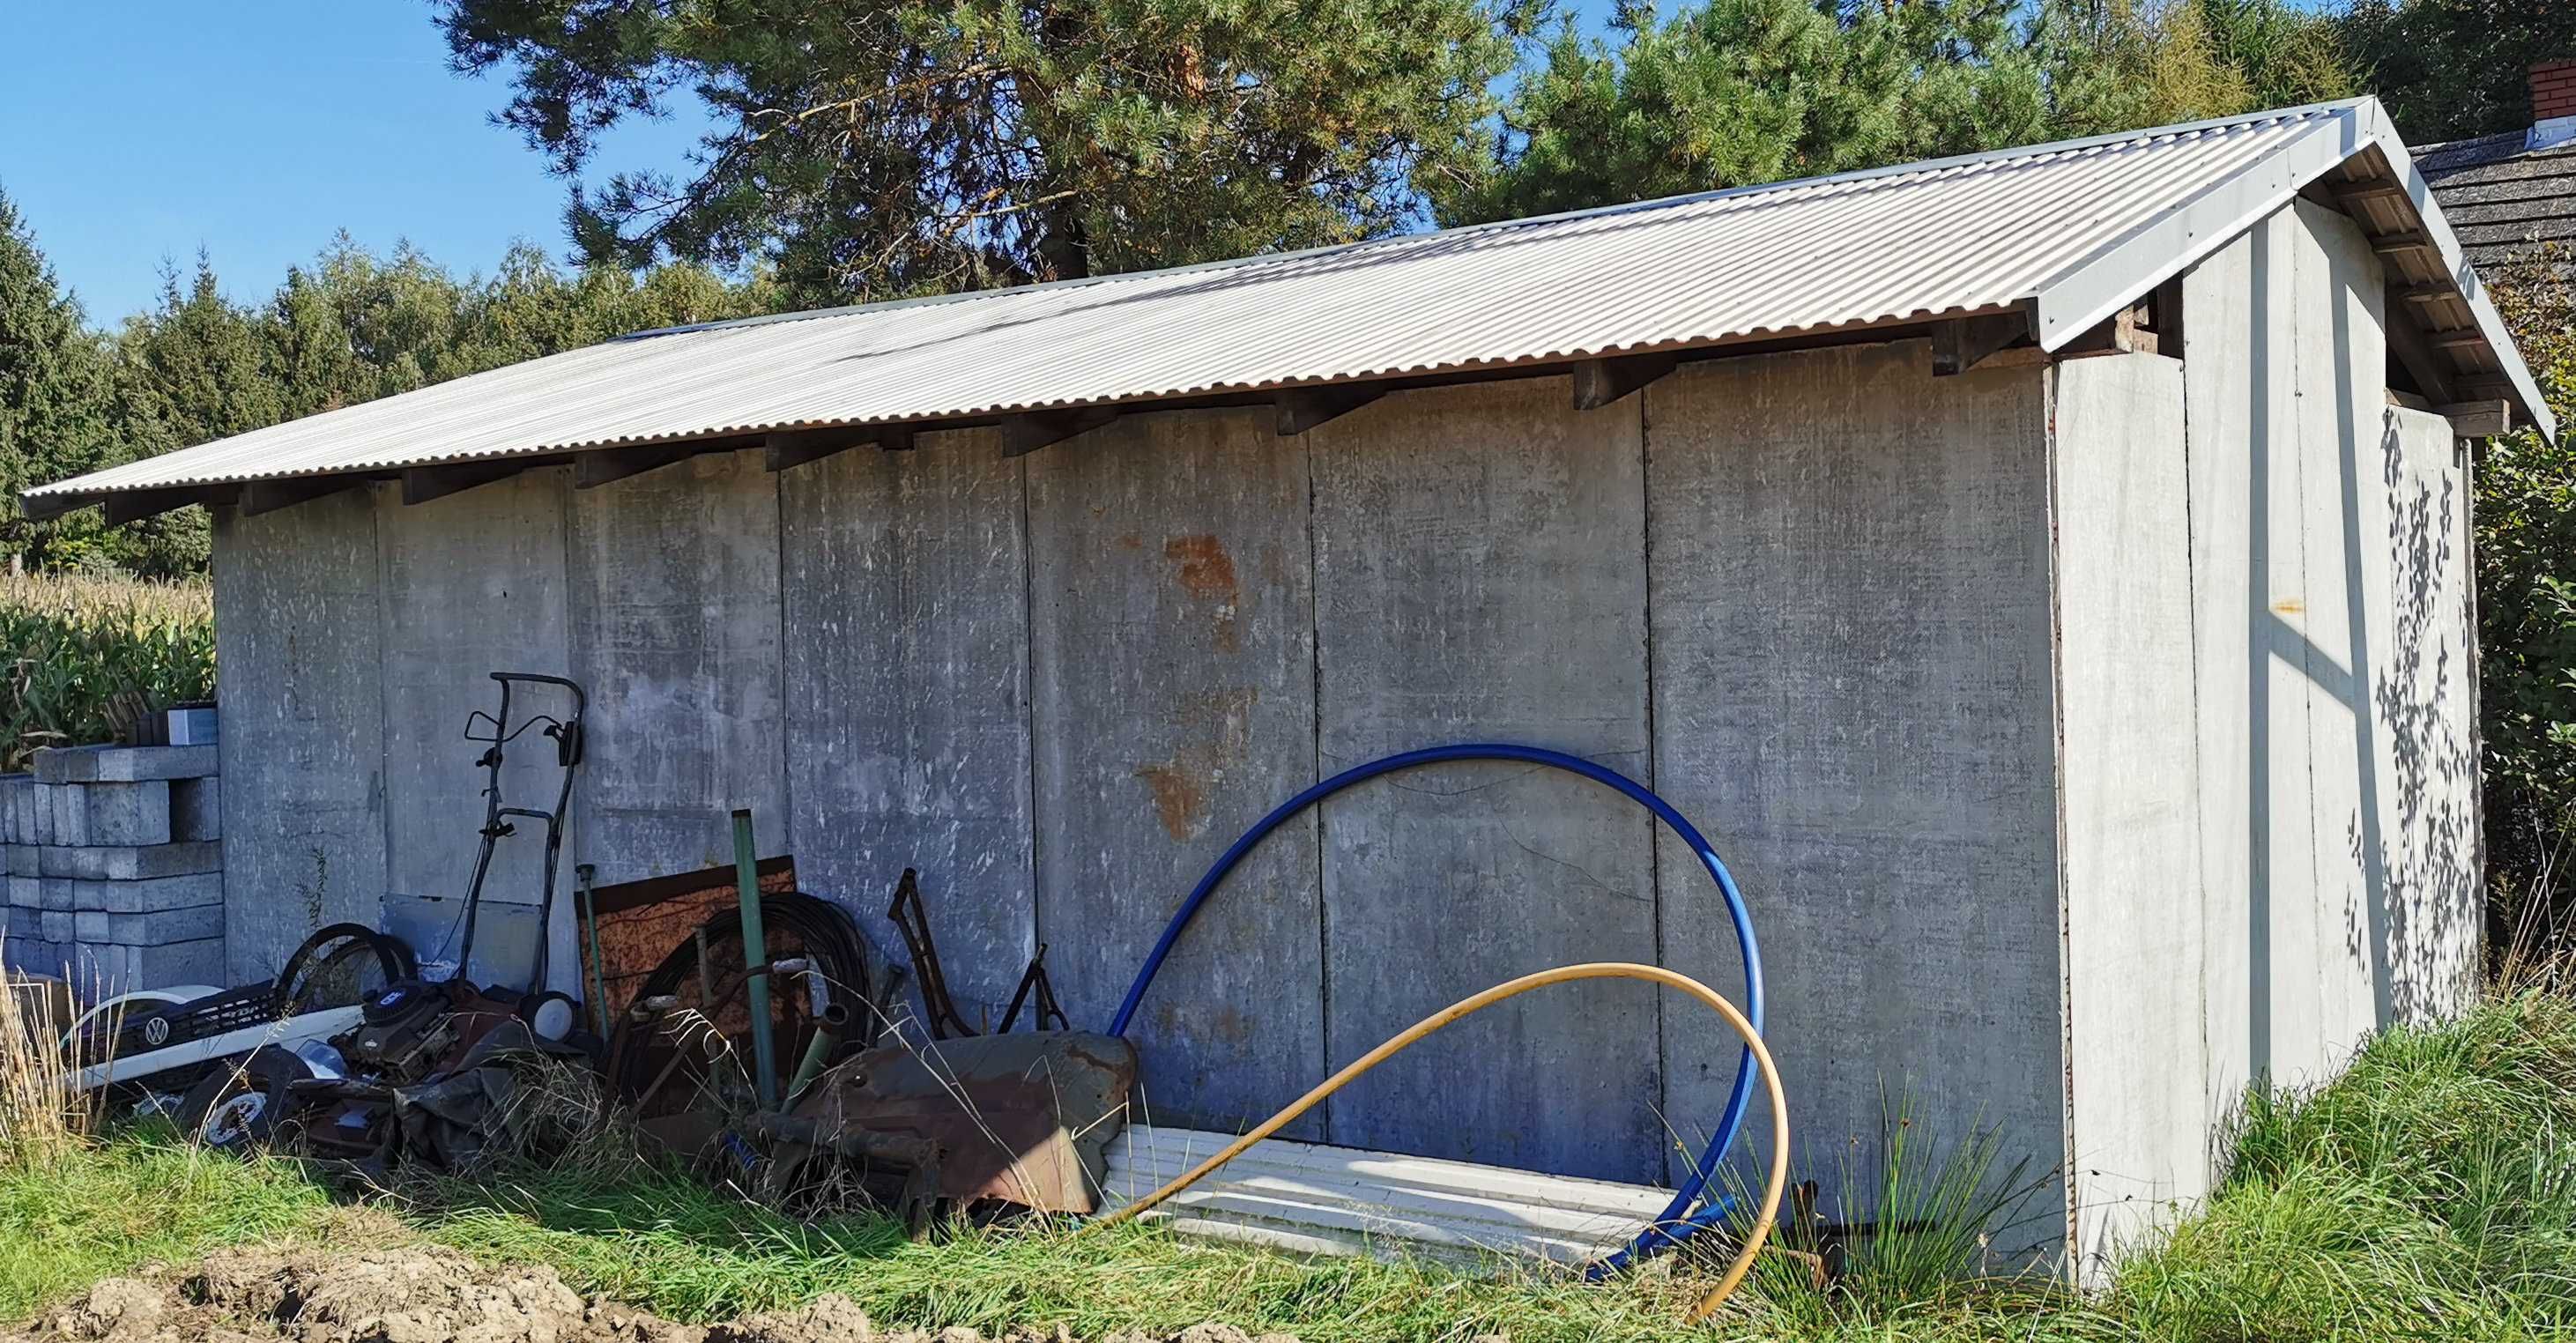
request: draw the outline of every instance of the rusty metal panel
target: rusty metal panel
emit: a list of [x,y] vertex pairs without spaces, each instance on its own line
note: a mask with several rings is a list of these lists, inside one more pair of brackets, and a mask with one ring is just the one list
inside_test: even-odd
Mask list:
[[[1316,779],[1308,471],[1303,439],[1280,439],[1266,413],[1212,411],[1121,422],[1085,437],[1074,450],[1030,459],[1031,626],[1039,848],[1038,928],[1065,1003],[1080,1025],[1106,1024],[1161,928],[1205,867],[1269,809]],[[1310,811],[1274,834],[1237,870],[1164,967],[1135,1027],[1151,1111],[1169,1122],[1242,1127],[1269,1115],[1325,1075],[1316,820]],[[1294,1132],[1321,1135],[1320,1114]]]
[[1021,460],[1002,457],[997,434],[924,435],[918,451],[851,450],[779,473],[787,658],[788,773],[795,810],[796,852],[809,889],[847,902],[880,948],[901,946],[883,915],[901,869],[916,867],[950,986],[971,1025],[982,1012],[998,1017],[1034,948],[1031,837],[1026,571]]
[[745,452],[707,456],[570,495],[572,675],[590,690],[588,754],[576,793],[572,847],[607,883],[731,862],[730,810],[751,807],[764,854],[790,849],[785,796],[777,492],[758,452]]
[[[918,1193],[950,1201],[960,1211],[996,1200],[1046,1212],[1090,1214],[1106,1177],[1105,1150],[1127,1123],[1139,1065],[1132,1044],[1116,1037],[1059,1031],[1018,1033],[889,1046],[859,1054],[819,1077],[784,1122],[762,1126],[807,1150],[780,1153],[780,1166],[803,1165],[809,1154],[836,1153],[865,1162],[893,1156],[926,1178]],[[826,1176],[810,1168],[783,1173],[785,1182]]]
[[[2375,146],[2391,161],[2454,274],[2467,275],[2452,237],[2377,102],[2368,98],[2199,123],[1189,268],[644,333],[135,462],[29,492],[80,494],[359,471],[808,426],[967,419],[1010,412],[1527,365],[2035,303],[2049,349],[2080,334],[2089,314],[2133,299],[2268,213],[2309,181]],[[2547,412],[2493,310],[2469,278],[2462,293],[2529,411]]]
[[[1579,413],[1562,378],[1398,394],[1312,431],[1322,766],[1333,770],[1407,748],[1469,739],[1546,745],[1640,773],[1648,764],[1645,527],[1639,398]],[[1449,1002],[1514,975],[1581,960],[1657,960],[1652,817],[1612,792],[1567,776],[1515,766],[1454,764],[1392,777],[1332,798],[1322,806],[1329,1055],[1337,1067]],[[1588,985],[1516,999],[1447,1030],[1390,1061],[1331,1102],[1329,1142],[1598,1178],[1653,1182],[1663,1174],[1657,997],[1648,985]]]
[[378,923],[386,873],[377,519],[369,493],[358,490],[296,509],[245,518],[228,508],[215,510],[214,583],[223,620],[217,625],[225,845],[227,966],[235,982],[251,982],[278,974],[286,955],[313,929],[337,920]]

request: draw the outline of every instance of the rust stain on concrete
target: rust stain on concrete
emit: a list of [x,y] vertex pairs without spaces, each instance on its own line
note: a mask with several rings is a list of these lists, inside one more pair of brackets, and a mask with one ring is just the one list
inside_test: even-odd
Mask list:
[[1204,791],[1200,782],[1176,762],[1139,767],[1136,776],[1145,781],[1152,794],[1158,819],[1165,830],[1178,842],[1193,838],[1205,805]]
[[1178,577],[1182,587],[1194,597],[1232,602],[1240,590],[1233,560],[1217,537],[1203,534],[1173,537],[1165,542],[1164,557],[1179,564]]
[[1218,652],[1235,653],[1239,645],[1236,621],[1240,587],[1234,561],[1218,537],[1206,533],[1172,537],[1164,543],[1164,558],[1177,564],[1177,579],[1184,591],[1196,599],[1216,603],[1213,634]]
[[1140,766],[1133,772],[1149,789],[1160,825],[1175,841],[1187,843],[1205,833],[1210,793],[1223,782],[1227,767],[1240,764],[1248,755],[1251,732],[1249,715],[1259,696],[1256,687],[1238,687],[1189,696],[1180,707],[1179,722],[1185,740],[1167,761]]

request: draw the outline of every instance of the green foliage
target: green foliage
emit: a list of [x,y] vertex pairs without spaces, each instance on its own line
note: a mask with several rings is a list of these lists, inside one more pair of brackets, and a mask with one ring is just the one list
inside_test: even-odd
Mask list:
[[1470,179],[1428,183],[1445,224],[1506,218],[1861,167],[2036,139],[2045,126],[2041,81],[2012,21],[2012,0],[1932,0],[1898,6],[1864,6],[1839,17],[1804,0],[1714,0],[1661,23],[1647,7],[1622,12],[1616,50],[1566,22],[1514,96],[1487,168]]
[[597,270],[566,276],[529,247],[514,248],[494,275],[460,278],[406,245],[381,259],[341,235],[310,266],[293,268],[264,305],[242,305],[227,298],[210,266],[201,260],[186,284],[170,276],[155,310],[130,318],[115,341],[160,448],[194,444],[582,346],[635,330],[751,315],[775,309],[779,295],[764,279],[736,284],[698,266],[663,266],[641,275]]
[[2481,719],[2488,856],[2497,895],[2490,912],[2490,946],[2509,947],[2529,928],[2566,928],[2576,916],[2576,895],[2563,880],[2567,851],[2576,838],[2576,256],[2551,247],[2491,278],[2498,305],[2563,429],[2554,442],[2528,428],[2493,442],[2475,471],[2475,551],[2479,608]]
[[[2309,1092],[2255,1092],[2234,1132],[2235,1152],[2220,1190],[2173,1231],[2128,1255],[2112,1291],[2082,1296],[2039,1277],[1973,1279],[1946,1274],[1965,1244],[1936,1237],[1855,1260],[1850,1276],[1821,1293],[1789,1256],[1767,1255],[1749,1290],[1707,1327],[1680,1323],[1705,1276],[1677,1259],[1600,1285],[1568,1272],[1523,1271],[1471,1280],[1422,1262],[1305,1258],[1171,1236],[1154,1227],[963,1228],[923,1241],[867,1216],[792,1222],[688,1173],[645,1165],[578,1161],[377,1199],[368,1211],[335,1208],[287,1161],[209,1159],[150,1131],[0,1167],[0,1240],[25,1249],[0,1259],[0,1322],[23,1318],[100,1276],[254,1239],[346,1244],[429,1238],[494,1261],[548,1263],[573,1283],[682,1320],[709,1321],[844,1292],[886,1326],[973,1326],[996,1338],[1015,1325],[1091,1339],[1130,1329],[1165,1336],[1206,1320],[1293,1333],[1309,1343],[1381,1343],[1505,1334],[1521,1343],[1607,1339],[2032,1341],[2559,1337],[2576,1326],[2576,998],[2537,986],[2493,995],[2450,1025],[2396,1029],[2369,1043],[2342,1077]],[[1980,1203],[1991,1154],[1973,1142],[1945,1157],[1921,1145],[1893,1203],[1938,1223]]]
[[210,699],[214,692],[215,656],[211,591],[204,586],[66,577],[0,579],[0,670],[0,773],[24,769],[27,754],[39,747],[96,743],[115,739],[108,710],[112,697],[129,692],[140,694],[150,706]]
[[2149,10],[2121,0],[1915,0],[1909,4],[1814,3],[1809,0],[1711,0],[1663,22],[1644,6],[1621,11],[1616,47],[1564,26],[1512,98],[1481,170],[1464,180],[1426,182],[1444,223],[1474,222],[1843,171],[2344,96],[2354,89],[2329,21],[2282,0],[2178,0]]
[[341,235],[309,266],[293,268],[265,303],[236,303],[202,257],[190,273],[165,275],[158,303],[107,337],[85,329],[80,308],[59,286],[13,206],[0,196],[0,554],[27,569],[175,578],[205,571],[211,546],[205,511],[192,507],[110,530],[95,507],[39,524],[20,515],[18,490],[641,330],[776,311],[781,292],[763,276],[735,282],[697,265],[663,265],[640,274],[597,269],[566,275],[531,247],[515,247],[492,276],[457,277],[407,245],[379,258]]
[[634,268],[658,257],[771,265],[801,302],[972,288],[1122,271],[1338,241],[1389,231],[1413,217],[1413,180],[1451,176],[1541,0],[1335,0],[1321,4],[1247,7],[1229,0],[1095,0],[1047,6],[974,0],[931,6],[875,1],[836,6],[826,22],[801,5],[693,0],[440,0],[440,17],[460,71],[506,70],[517,90],[502,118],[568,172],[586,163],[599,132],[685,88],[706,102],[716,121],[688,173],[617,176],[594,195],[575,189],[569,218],[576,245],[592,260]]
[[2560,988],[2501,993],[2451,1026],[2395,1029],[2369,1043],[2342,1077],[2308,1094],[2255,1093],[2237,1127],[2231,1168],[2207,1213],[2125,1267],[2116,1303],[2144,1336],[2167,1338],[2553,1337],[2576,1325],[2576,1002]]
[[12,201],[0,194],[0,553],[67,565],[112,565],[115,548],[100,536],[95,514],[39,523],[23,515],[16,493],[28,486],[126,461],[124,443],[134,408],[117,376],[117,365],[107,345],[85,327],[81,307],[61,287]]
[[85,1288],[100,1276],[130,1271],[147,1261],[182,1261],[218,1248],[296,1234],[314,1237],[347,1229],[359,1219],[332,1207],[328,1194],[292,1162],[270,1160],[239,1161],[182,1143],[166,1129],[144,1127],[81,1149],[0,1163],[0,1235],[10,1247],[0,1258],[0,1320],[18,1321]]
[[2553,0],[2355,0],[2341,26],[2351,58],[2388,105],[2397,124],[2413,144],[2526,128],[2532,120],[2527,71],[2535,61],[2576,56],[2576,6]]

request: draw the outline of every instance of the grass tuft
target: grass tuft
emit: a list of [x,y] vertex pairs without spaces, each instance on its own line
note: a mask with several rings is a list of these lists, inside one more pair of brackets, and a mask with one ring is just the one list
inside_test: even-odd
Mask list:
[[1819,1293],[1795,1259],[1767,1255],[1750,1289],[1706,1327],[1679,1323],[1705,1272],[1677,1255],[1608,1285],[1541,1270],[1476,1280],[1421,1262],[1315,1260],[1177,1238],[1153,1227],[973,1229],[919,1244],[877,1218],[792,1221],[683,1173],[594,1146],[473,1181],[416,1181],[355,1208],[335,1202],[296,1162],[212,1158],[177,1144],[166,1128],[140,1129],[0,1159],[0,1319],[21,1318],[97,1277],[242,1241],[429,1239],[492,1260],[550,1264],[577,1287],[697,1323],[797,1305],[825,1291],[847,1293],[882,1324],[1066,1331],[1084,1339],[1132,1329],[1166,1335],[1208,1320],[1325,1343],[1464,1340],[1499,1332],[1520,1343],[1607,1339],[2268,1340],[2405,1337],[2486,1340],[2576,1332],[2576,999],[2531,986],[2496,994],[2453,1024],[2385,1033],[2326,1087],[2248,1097],[2223,1185],[2190,1219],[2125,1260],[2117,1288],[2087,1297],[2043,1279],[1959,1277],[1975,1259],[1951,1222],[1997,1205],[2019,1182],[1975,1136],[1944,1150],[1900,1123],[1877,1162],[1879,1209],[1909,1209],[1928,1226],[1912,1240],[1860,1252],[1836,1288]]

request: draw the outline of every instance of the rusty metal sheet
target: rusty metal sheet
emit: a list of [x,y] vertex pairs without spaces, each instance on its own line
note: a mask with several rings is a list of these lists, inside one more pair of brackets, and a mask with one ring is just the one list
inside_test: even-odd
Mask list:
[[935,1161],[934,1195],[961,1210],[997,1201],[1048,1212],[1089,1214],[1105,1174],[1107,1144],[1123,1128],[1137,1073],[1135,1052],[1123,1039],[1077,1032],[1032,1032],[888,1047],[862,1053],[825,1073],[793,1109],[789,1123],[770,1125],[774,1135],[813,1149],[887,1158],[920,1168]]

